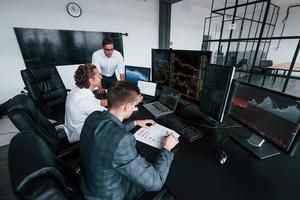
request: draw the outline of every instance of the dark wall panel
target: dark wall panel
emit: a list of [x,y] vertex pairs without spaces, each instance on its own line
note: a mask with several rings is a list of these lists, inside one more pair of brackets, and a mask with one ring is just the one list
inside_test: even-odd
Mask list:
[[119,51],[123,54],[123,45],[122,36],[120,33],[100,32],[66,30],[44,29],[22,28],[14,28],[17,39],[25,64],[27,68],[42,65],[52,64],[53,65],[65,65],[87,63],[91,63],[92,53],[97,50],[101,48],[101,45],[103,38],[108,37],[113,40],[115,45],[115,49]]

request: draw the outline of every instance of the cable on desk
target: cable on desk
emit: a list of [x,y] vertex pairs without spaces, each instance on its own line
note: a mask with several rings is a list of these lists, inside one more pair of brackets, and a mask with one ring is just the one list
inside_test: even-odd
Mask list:
[[[230,140],[230,136],[233,130],[234,129],[232,129],[229,135],[225,137],[221,143],[220,148],[223,149],[225,148],[223,148],[226,142],[226,140],[227,142],[229,138]],[[230,126],[233,128],[237,127],[241,127],[241,124],[240,126],[238,123],[234,124],[235,125],[239,125],[237,126]]]
[[[225,124],[221,124],[217,126],[212,126],[200,124],[198,124],[196,125],[204,128],[215,129],[220,129],[233,128],[237,128],[241,127],[241,125],[237,123],[230,125]],[[178,118],[184,121],[188,121],[187,120],[177,115],[176,115]],[[180,109],[181,110],[184,108]]]
[[184,105],[183,103],[182,107],[181,105],[179,110],[177,106],[177,112],[179,112],[186,108],[186,107],[190,105],[191,104],[186,104]]
[[221,144],[221,147],[222,149],[225,143],[229,138],[229,136],[225,137],[227,138],[224,138]]
[[225,125],[227,124],[216,126],[202,125],[200,124],[199,126],[206,128],[214,129],[218,129],[233,128],[237,128],[242,126],[237,123],[236,124],[230,125]]

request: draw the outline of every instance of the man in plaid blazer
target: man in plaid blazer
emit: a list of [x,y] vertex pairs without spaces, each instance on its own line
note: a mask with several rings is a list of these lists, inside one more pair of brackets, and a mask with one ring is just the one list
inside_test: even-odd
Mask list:
[[159,152],[154,163],[152,164],[146,161],[136,150],[136,141],[134,137],[128,130],[132,129],[135,125],[145,127],[147,123],[155,123],[151,120],[137,120],[131,123],[124,125],[123,120],[129,118],[138,103],[138,95],[139,91],[137,86],[124,82],[118,82],[109,88],[108,95],[108,112],[94,111],[86,120],[81,133],[80,142],[80,160],[82,177],[81,178],[81,189],[86,199],[111,199],[115,200],[122,199],[136,199],[146,191],[159,191],[165,182],[170,166],[174,156],[170,151],[179,141],[168,132],[162,144],[163,149]]

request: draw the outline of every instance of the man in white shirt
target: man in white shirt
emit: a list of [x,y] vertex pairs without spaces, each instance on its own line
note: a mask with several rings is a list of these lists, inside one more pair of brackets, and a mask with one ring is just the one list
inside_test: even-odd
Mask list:
[[104,88],[107,89],[112,83],[117,81],[118,80],[124,81],[125,79],[125,69],[124,60],[122,54],[116,50],[114,50],[114,45],[112,40],[108,38],[105,38],[102,43],[102,49],[99,50],[93,53],[92,58],[92,64],[96,66],[102,75],[103,77],[102,82],[99,86],[98,89],[98,93],[104,93]]
[[105,99],[99,100],[94,97],[93,90],[98,87],[102,79],[102,75],[94,65],[90,64],[83,64],[85,65],[80,65],[76,71],[74,76],[76,87],[72,89],[68,95],[66,100],[65,111],[65,124],[64,128],[70,143],[73,142],[79,141],[81,130],[83,126],[84,122],[88,115],[97,110],[102,111],[107,109],[103,106],[107,106],[107,100]]

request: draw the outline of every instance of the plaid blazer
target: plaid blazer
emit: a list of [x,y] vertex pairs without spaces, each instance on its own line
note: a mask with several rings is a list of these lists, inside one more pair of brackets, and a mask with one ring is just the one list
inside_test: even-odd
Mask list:
[[153,164],[146,161],[136,150],[136,141],[133,135],[127,131],[134,127],[133,123],[124,125],[120,120],[110,113],[106,112],[95,111],[85,121],[80,138],[80,151],[81,179],[81,189],[86,199],[135,199],[141,195],[144,191],[157,191],[161,189],[166,179],[174,154],[166,150],[161,150],[158,154]]

